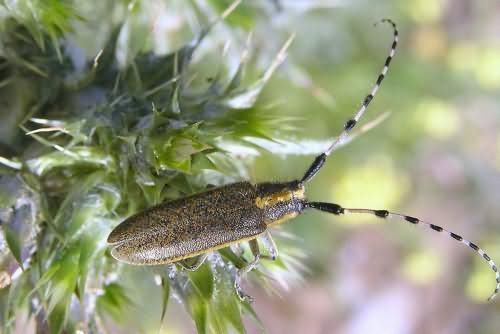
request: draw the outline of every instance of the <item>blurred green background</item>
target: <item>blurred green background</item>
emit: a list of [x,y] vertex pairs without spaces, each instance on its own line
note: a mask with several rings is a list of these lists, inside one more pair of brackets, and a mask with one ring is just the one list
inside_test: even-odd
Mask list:
[[[498,197],[500,144],[500,51],[498,6],[492,1],[400,1],[282,2],[289,10],[286,30],[296,30],[297,37],[290,52],[290,62],[308,73],[311,83],[303,90],[279,77],[265,92],[267,96],[284,98],[281,110],[304,118],[296,134],[298,138],[325,138],[338,133],[343,123],[353,112],[372,83],[386,54],[391,37],[386,26],[371,26],[382,17],[390,17],[398,23],[401,43],[387,78],[366,115],[365,121],[385,111],[391,112],[389,119],[332,155],[325,168],[309,187],[308,198],[331,201],[350,207],[387,208],[419,217],[448,228],[478,242],[496,258],[500,258]],[[462,245],[441,235],[395,222],[381,222],[373,218],[349,219],[308,212],[282,228],[302,237],[312,273],[299,288],[293,288],[280,300],[259,298],[255,308],[273,333],[496,333],[500,325],[498,305],[484,303],[494,285],[494,275],[483,260]],[[311,160],[304,157],[264,155],[255,161],[256,180],[291,178],[299,176]],[[318,6],[299,14],[291,9],[298,3],[314,3]],[[323,104],[318,90],[324,89],[334,101],[330,106]]]
[[[254,2],[246,1],[227,20],[228,24],[215,27],[207,40],[220,46],[229,41],[241,51],[250,32],[252,36],[250,76],[257,77],[271,62],[276,52],[291,33],[297,34],[286,59],[265,87],[258,101],[259,110],[277,115],[273,136],[284,142],[298,144],[290,148],[268,142],[247,150],[235,147],[233,154],[244,163],[238,173],[254,182],[290,180],[301,176],[316,154],[325,148],[355,111],[377,77],[392,41],[392,33],[388,25],[372,25],[386,16],[399,24],[400,44],[386,79],[363,120],[364,124],[386,112],[391,112],[387,119],[332,155],[323,170],[309,185],[307,193],[309,199],[335,202],[347,207],[387,209],[418,217],[449,229],[480,245],[494,259],[500,260],[499,198],[500,188],[500,10],[495,1],[439,0],[381,1],[260,0]],[[445,236],[398,221],[383,221],[368,217],[338,217],[320,213],[309,212],[276,229],[281,244],[303,250],[301,275],[284,276],[288,289],[276,284],[280,296],[265,293],[257,284],[244,284],[256,301],[253,306],[268,333],[496,333],[500,327],[499,305],[484,302],[495,287],[495,276],[486,263],[467,247]],[[172,1],[141,2],[137,14],[128,16],[129,38],[137,40],[137,47],[164,53],[171,52],[189,41],[200,28],[193,16],[200,12],[227,7],[228,1]],[[123,270],[123,283],[134,305],[121,325],[109,324],[109,332],[192,333],[195,328],[182,306],[175,302],[170,303],[162,327],[158,331],[161,299],[147,269],[127,266]],[[87,1],[76,6],[84,20],[76,20],[67,43],[73,43],[83,50],[79,57],[90,59],[97,53],[109,31],[109,22],[122,20],[127,6],[114,7],[105,1]],[[0,130],[3,146],[15,145],[19,130],[6,120],[16,117],[2,109]],[[202,62],[195,61],[200,78],[209,77],[222,57],[208,46]],[[250,334],[261,332],[261,328],[250,317],[244,321]],[[19,333],[33,328],[19,320]]]

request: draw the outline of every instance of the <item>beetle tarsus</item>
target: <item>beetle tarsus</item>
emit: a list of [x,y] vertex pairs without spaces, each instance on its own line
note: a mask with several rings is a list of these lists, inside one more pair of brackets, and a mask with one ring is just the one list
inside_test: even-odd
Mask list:
[[242,302],[253,303],[254,299],[249,295],[244,292],[239,284],[235,280],[235,286],[236,292],[239,298]]
[[250,246],[255,256],[254,260],[249,263],[237,271],[234,286],[237,294],[240,299],[245,302],[251,303],[253,302],[253,298],[244,292],[241,287],[241,280],[251,271],[256,268],[260,260],[261,256],[256,240],[250,240]]
[[241,301],[249,303],[251,303],[255,300],[252,297],[244,292],[240,285],[242,278],[246,275],[247,271],[243,270],[248,267],[244,267],[237,272],[234,284],[234,287],[237,295]]

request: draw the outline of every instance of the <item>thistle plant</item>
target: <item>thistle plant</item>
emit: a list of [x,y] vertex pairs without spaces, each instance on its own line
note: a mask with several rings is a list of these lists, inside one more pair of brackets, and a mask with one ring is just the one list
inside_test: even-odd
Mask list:
[[[291,40],[286,41],[257,78],[248,81],[245,76],[252,50],[251,39],[238,38],[230,31],[236,28],[224,20],[238,3],[226,8],[218,1],[205,2],[203,6],[187,5],[182,8],[200,20],[199,31],[175,51],[160,55],[147,46],[136,47],[137,31],[141,31],[139,18],[148,5],[137,2],[99,5],[109,10],[109,21],[101,27],[93,27],[93,32],[107,31],[103,45],[91,56],[85,56],[89,51],[76,44],[78,33],[74,30],[89,21],[84,9],[67,2],[26,0],[17,2],[5,1],[0,4],[0,80],[2,107],[0,162],[0,321],[5,333],[12,332],[21,318],[31,319],[39,332],[106,332],[109,321],[121,322],[131,298],[121,279],[123,266],[110,256],[106,239],[111,229],[133,213],[161,202],[198,192],[210,185],[219,185],[247,177],[245,161],[237,158],[238,150],[227,151],[227,143],[237,143],[232,147],[256,146],[249,138],[276,138],[278,125],[288,120],[273,115],[272,110],[256,106],[257,98],[275,70],[282,63]],[[236,271],[245,264],[243,259],[247,250],[225,248],[208,256],[209,260],[197,272],[186,272],[173,265],[153,267],[141,272],[146,280],[155,280],[162,295],[162,309],[158,311],[158,328],[169,304],[173,300],[181,303],[192,318],[199,333],[246,332],[241,318],[246,314],[258,319],[251,305],[241,302],[232,288]],[[279,260],[251,276],[262,287],[273,289],[269,275],[283,281],[283,274],[298,276],[301,266],[293,249],[284,247]],[[204,76],[202,58],[219,56],[216,74],[209,78]],[[221,44],[216,37],[221,30],[232,38]]]

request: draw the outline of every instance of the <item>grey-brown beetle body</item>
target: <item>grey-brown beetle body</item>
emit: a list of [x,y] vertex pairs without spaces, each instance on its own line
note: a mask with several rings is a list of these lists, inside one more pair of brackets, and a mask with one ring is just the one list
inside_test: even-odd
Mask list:
[[[319,202],[308,202],[304,197],[304,185],[317,174],[330,154],[347,140],[350,132],[356,125],[377,92],[386,74],[396,49],[398,40],[398,32],[394,23],[389,20],[381,20],[390,23],[394,30],[394,39],[388,56],[372,90],[365,98],[353,118],[347,121],[342,132],[327,150],[316,158],[304,175],[302,179],[286,183],[264,183],[253,185],[249,181],[227,185],[187,197],[160,204],[130,217],[116,227],[107,238],[112,247],[111,253],[116,259],[130,264],[143,265],[163,264],[176,262],[193,270],[203,263],[207,253],[237,243],[248,241],[255,259],[237,272],[235,287],[239,297],[244,300],[251,299],[241,291],[240,281],[244,274],[255,268],[261,258],[266,257],[273,259],[277,257],[277,251],[267,230],[269,226],[283,222],[298,215],[306,209],[315,209],[337,215],[350,214],[370,214],[380,218],[394,218],[426,226],[434,231],[446,233],[452,238],[468,246],[478,253],[489,265],[496,275],[496,288],[490,299],[496,295],[500,287],[500,274],[495,263],[481,248],[457,234],[414,217],[382,210],[344,208],[338,204]],[[269,255],[261,255],[256,237],[267,238],[266,246]],[[187,258],[197,258],[192,266],[184,263]]]
[[293,217],[303,210],[304,187],[295,182],[284,184],[263,184],[253,185],[248,182],[240,182],[208,190],[204,192],[158,205],[132,216],[116,227],[109,236],[108,242],[113,244],[112,255],[118,260],[132,264],[147,264],[152,265],[170,263],[192,257],[225,247],[235,243],[253,239],[266,232],[268,226]]

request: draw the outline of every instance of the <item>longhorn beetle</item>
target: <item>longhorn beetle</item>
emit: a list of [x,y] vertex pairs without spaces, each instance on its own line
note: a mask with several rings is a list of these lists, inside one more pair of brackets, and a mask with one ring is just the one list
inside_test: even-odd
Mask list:
[[[377,92],[386,75],[398,43],[398,31],[394,22],[388,19],[383,19],[393,27],[393,40],[389,54],[371,92],[365,98],[353,118],[346,122],[341,133],[325,152],[316,157],[301,179],[283,183],[259,183],[241,182],[218,187],[187,197],[163,203],[131,216],[120,224],[109,234],[108,243],[112,244],[111,254],[115,258],[126,263],[138,265],[152,265],[178,263],[189,270],[196,270],[205,260],[209,252],[242,242],[247,241],[254,256],[253,260],[238,270],[234,284],[237,293],[241,300],[251,301],[250,297],[244,293],[240,287],[242,277],[257,266],[261,258],[276,259],[278,252],[267,228],[287,221],[309,209],[315,209],[336,215],[359,214],[369,214],[381,218],[394,218],[414,224],[421,224],[434,231],[444,233],[473,249],[487,262],[496,275],[496,288],[488,300],[492,300],[500,289],[500,274],[494,261],[479,246],[444,228],[414,217],[383,210],[345,208],[338,204],[321,202],[308,202],[304,196],[305,186],[321,169],[329,155],[347,140],[350,132],[357,124]],[[261,255],[257,241],[257,237],[264,238],[269,255]],[[188,264],[186,259],[194,258],[194,263]]]

